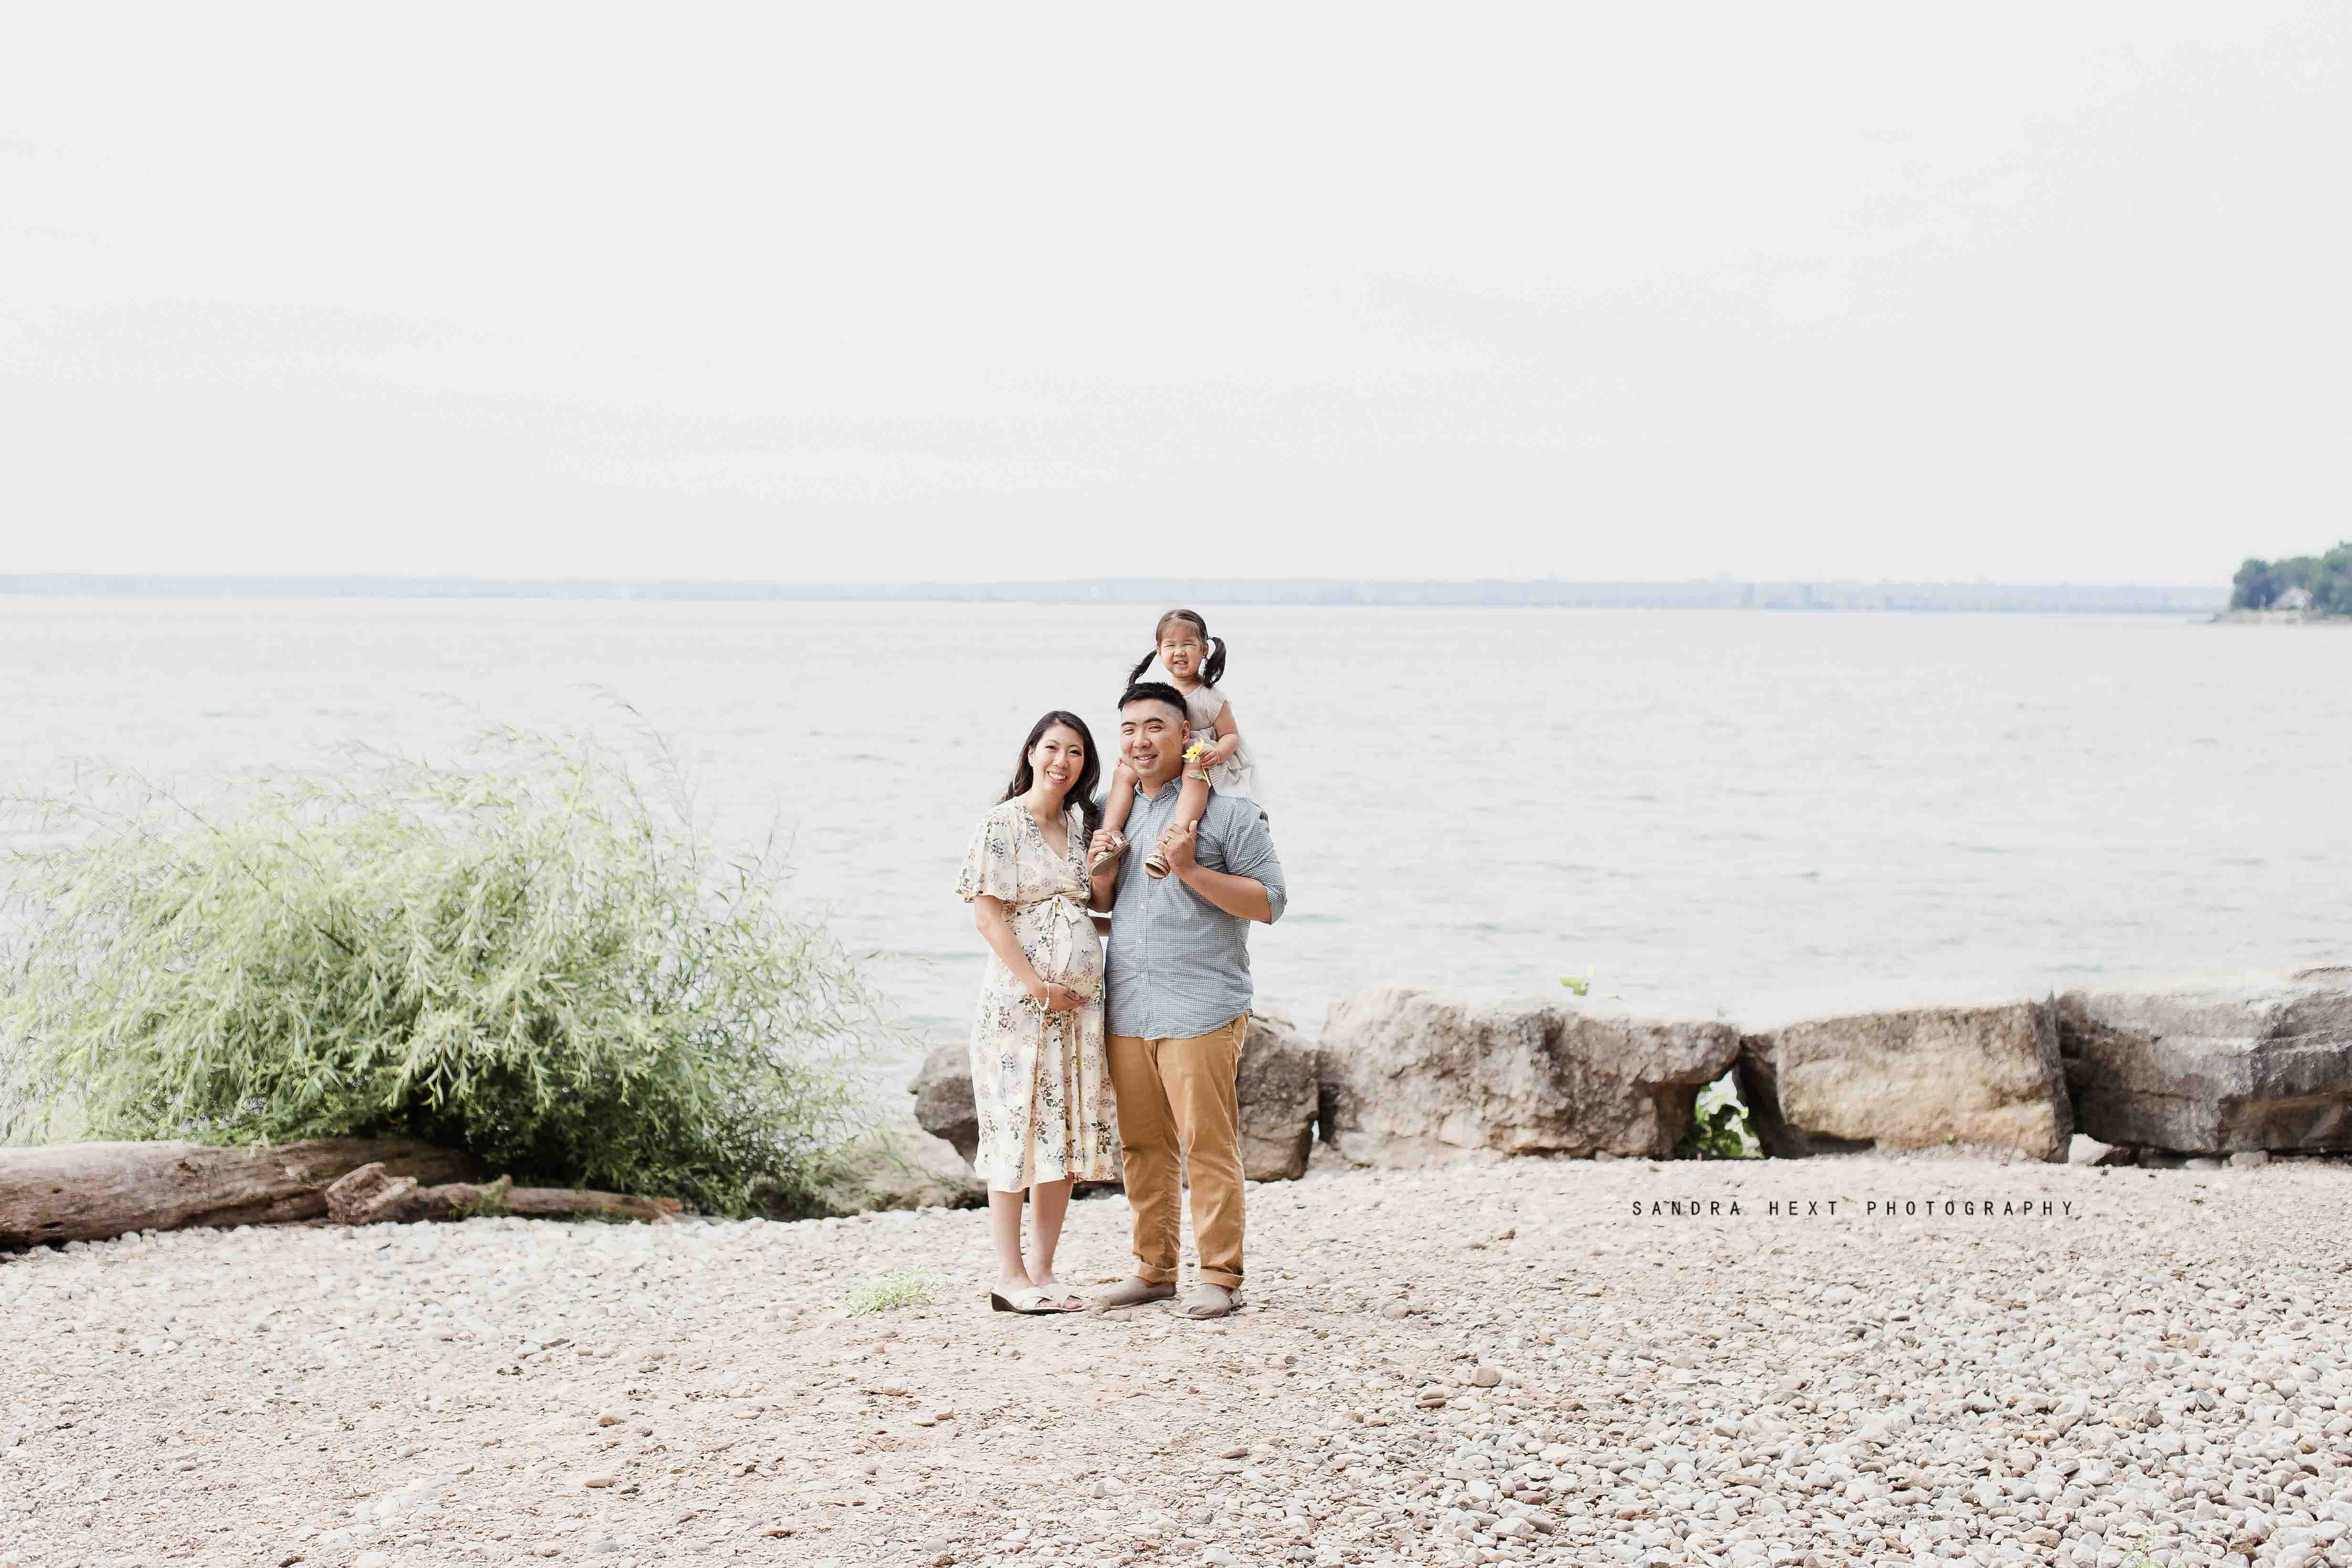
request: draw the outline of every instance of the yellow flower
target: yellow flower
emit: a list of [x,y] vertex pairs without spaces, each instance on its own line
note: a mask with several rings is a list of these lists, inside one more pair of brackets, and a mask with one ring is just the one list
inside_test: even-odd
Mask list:
[[1183,753],[1183,760],[1187,763],[1196,763],[1205,754],[1206,747],[1202,742],[1195,742],[1189,746]]

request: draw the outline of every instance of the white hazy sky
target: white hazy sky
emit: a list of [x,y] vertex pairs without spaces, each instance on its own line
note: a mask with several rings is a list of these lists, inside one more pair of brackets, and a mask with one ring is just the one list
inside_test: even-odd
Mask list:
[[2046,4],[1980,5],[982,7],[16,6],[0,27],[0,570],[342,571],[776,578],[1010,578],[1123,574],[1655,577],[1736,574],[2210,583],[2248,553],[2299,552],[2352,534],[2345,450],[2352,405],[2352,8],[2321,4]]

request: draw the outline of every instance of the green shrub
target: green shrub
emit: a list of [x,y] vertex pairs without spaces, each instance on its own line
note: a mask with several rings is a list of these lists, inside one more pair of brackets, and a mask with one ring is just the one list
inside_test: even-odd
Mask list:
[[1695,1114],[1678,1146],[1676,1157],[1697,1159],[1748,1159],[1763,1157],[1761,1146],[1753,1132],[1746,1105],[1738,1093],[1735,1070],[1699,1089]]
[[706,1213],[747,1213],[757,1184],[771,1212],[811,1209],[824,1152],[864,1123],[854,1064],[876,1038],[894,1033],[875,995],[824,927],[787,910],[772,851],[720,859],[707,847],[677,771],[656,748],[646,772],[592,740],[497,733],[460,765],[435,766],[362,754],[339,773],[256,777],[199,810],[138,779],[118,777],[26,805],[49,847],[14,854],[0,1005],[0,1134],[15,1142],[73,1135],[250,1144],[321,1136],[413,1136],[473,1152],[490,1171],[522,1180],[679,1197]]

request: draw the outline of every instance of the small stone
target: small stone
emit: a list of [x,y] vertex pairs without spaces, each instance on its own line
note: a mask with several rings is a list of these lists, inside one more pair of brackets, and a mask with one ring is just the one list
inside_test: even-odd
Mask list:
[[1386,1304],[1381,1310],[1381,1316],[1391,1321],[1408,1319],[1412,1314],[1412,1310],[1409,1304],[1402,1300],[1394,1300]]
[[2232,1167],[2241,1169],[2260,1168],[2269,1164],[2272,1157],[2265,1151],[2242,1151],[2231,1154],[2228,1163]]
[[598,1415],[595,1424],[600,1427],[607,1427],[623,1424],[626,1417],[616,1414],[605,1413]]
[[1475,1387],[1490,1388],[1499,1385],[1502,1381],[1502,1373],[1493,1366],[1480,1365],[1471,1373],[1470,1382]]
[[583,1487],[592,1489],[598,1489],[611,1488],[615,1484],[617,1478],[612,1474],[587,1477],[583,1483]]
[[1222,1452],[1218,1457],[1223,1460],[1236,1460],[1248,1458],[1249,1449],[1244,1446],[1231,1448]]

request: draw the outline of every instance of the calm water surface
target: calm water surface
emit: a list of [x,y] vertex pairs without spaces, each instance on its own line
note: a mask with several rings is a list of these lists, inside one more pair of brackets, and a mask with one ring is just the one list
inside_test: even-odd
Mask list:
[[[2217,626],[2167,618],[1602,611],[1223,610],[1202,605],[1233,650],[1226,687],[1258,756],[1293,897],[1286,920],[1253,938],[1260,1007],[1315,1026],[1332,1000],[1374,984],[1567,1001],[1559,976],[1592,972],[1594,1005],[1759,1021],[1841,1005],[2032,994],[2082,984],[2352,958],[2352,636],[2334,629]],[[1122,671],[1149,644],[1152,616],[1126,607],[466,604],[311,601],[0,599],[0,704],[10,786],[61,784],[80,758],[125,763],[199,792],[223,773],[319,763],[340,742],[445,754],[488,721],[622,731],[599,689],[638,707],[694,764],[719,838],[752,841],[778,819],[791,837],[797,880],[929,1038],[960,1037],[984,950],[950,884],[971,826],[1004,786],[1029,722],[1053,706],[1087,714],[1108,746]]]

